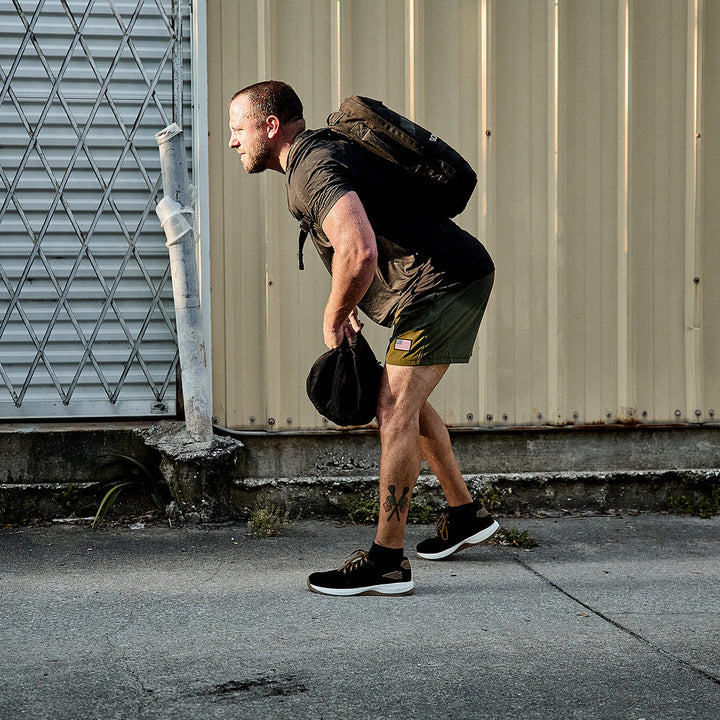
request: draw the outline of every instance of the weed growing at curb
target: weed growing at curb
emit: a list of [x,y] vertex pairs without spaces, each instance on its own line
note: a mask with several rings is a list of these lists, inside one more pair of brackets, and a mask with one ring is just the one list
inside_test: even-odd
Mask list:
[[[345,500],[346,510],[348,518],[353,524],[368,525],[374,524],[378,521],[379,513],[379,501],[365,498],[349,498]],[[430,524],[436,512],[431,505],[411,502],[408,513],[408,524]]]
[[410,506],[408,520],[409,524],[418,524],[420,525],[431,524],[437,513],[429,504],[421,504],[413,502]]
[[496,545],[522,548],[523,549],[530,549],[539,545],[534,538],[528,536],[528,531],[521,532],[518,528],[514,527],[507,530],[503,528],[499,530],[490,542]]
[[144,464],[135,458],[113,450],[110,454],[112,459],[107,464],[119,462],[125,463],[129,469],[129,474],[139,474],[139,478],[118,483],[109,489],[101,501],[92,524],[92,529],[96,530],[124,490],[133,486],[143,487],[149,494],[158,510],[164,512],[166,503],[164,497],[167,493],[167,488],[162,477],[156,474]]
[[672,510],[680,513],[694,515],[706,519],[720,514],[720,480],[716,479],[709,486],[710,493],[708,498],[700,498],[688,495],[672,496],[669,499],[669,503]]
[[268,502],[257,502],[251,510],[248,522],[248,535],[252,537],[261,538],[275,537],[283,533],[290,524],[290,510],[281,508]]
[[484,488],[479,494],[477,499],[489,512],[493,513],[498,511],[501,509],[504,499],[505,494],[500,490],[491,485]]
[[345,498],[345,505],[348,518],[352,523],[363,525],[373,524],[377,522],[379,515],[379,501],[365,498]]

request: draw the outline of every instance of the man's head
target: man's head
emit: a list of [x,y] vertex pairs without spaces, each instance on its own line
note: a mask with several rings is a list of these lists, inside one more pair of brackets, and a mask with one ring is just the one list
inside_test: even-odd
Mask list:
[[269,169],[284,171],[284,159],[287,153],[287,149],[297,133],[304,129],[303,110],[302,104],[296,93],[288,84],[278,81],[264,81],[247,87],[235,93],[229,104],[230,130],[231,134],[229,147],[237,151],[247,173],[257,173]]

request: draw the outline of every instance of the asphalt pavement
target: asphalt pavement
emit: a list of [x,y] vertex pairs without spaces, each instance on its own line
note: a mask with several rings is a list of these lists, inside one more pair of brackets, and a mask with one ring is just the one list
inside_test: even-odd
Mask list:
[[[444,562],[422,561],[409,552],[416,588],[411,596],[335,598],[309,593],[305,584],[308,573],[340,566],[355,549],[369,547],[373,528],[322,521],[296,521],[281,538],[249,538],[245,524],[101,529],[68,525],[0,529],[0,720],[107,720],[360,719],[705,720],[720,719],[720,518],[643,514],[639,515],[531,519],[499,518],[504,528],[525,531],[540,544],[531,550],[490,545],[469,549]],[[408,549],[434,529],[430,526],[409,526]]]

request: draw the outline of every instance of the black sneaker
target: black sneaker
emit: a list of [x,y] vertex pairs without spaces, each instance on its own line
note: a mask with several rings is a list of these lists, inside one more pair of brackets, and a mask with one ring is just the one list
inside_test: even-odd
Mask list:
[[501,527],[485,510],[481,508],[466,522],[459,522],[451,520],[448,514],[443,514],[439,519],[436,525],[436,536],[422,541],[416,547],[416,554],[421,558],[429,560],[441,560],[463,549],[480,544],[490,539]]
[[366,551],[358,550],[347,560],[342,568],[326,572],[317,572],[310,575],[307,581],[308,588],[315,593],[337,596],[372,595],[407,595],[413,592],[414,584],[408,559],[405,556],[397,567],[383,570],[370,560]]

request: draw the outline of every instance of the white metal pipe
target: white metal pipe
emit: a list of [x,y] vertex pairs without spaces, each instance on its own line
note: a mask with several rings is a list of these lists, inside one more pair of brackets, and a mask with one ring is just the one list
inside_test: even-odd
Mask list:
[[184,206],[189,207],[191,203],[187,173],[186,153],[182,129],[175,123],[173,123],[155,135],[159,150],[162,174],[164,196],[172,199]]
[[[191,0],[191,10],[192,40],[190,44],[192,80],[192,206],[194,210],[193,225],[198,240],[197,251],[200,291],[200,298],[207,364],[208,381],[211,399],[213,394],[212,368],[213,360],[210,269],[209,178],[208,89],[207,48],[208,44],[207,23],[207,0]],[[214,407],[210,404],[210,413],[214,412]]]
[[188,206],[189,195],[182,130],[174,123],[155,136],[159,147],[165,196],[158,204],[156,212],[166,235],[171,269],[186,426],[189,435],[199,442],[211,442],[213,437],[210,384],[208,374],[207,347],[204,336],[200,300],[195,235],[192,225],[193,210]]

